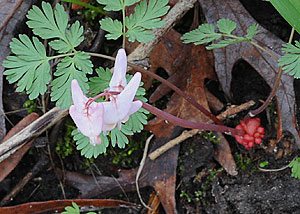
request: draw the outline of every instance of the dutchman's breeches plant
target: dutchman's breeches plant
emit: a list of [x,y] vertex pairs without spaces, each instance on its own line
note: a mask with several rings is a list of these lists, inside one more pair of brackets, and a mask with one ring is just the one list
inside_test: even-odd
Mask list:
[[[254,117],[259,113],[264,110],[268,103],[256,111],[251,111],[235,128],[227,127],[221,121],[193,99],[171,83],[144,69],[127,61],[126,50],[126,42],[135,42],[146,43],[154,38],[153,29],[162,27],[165,23],[161,18],[169,11],[168,0],[96,0],[99,4],[104,6],[105,11],[121,11],[122,16],[121,20],[113,19],[101,9],[105,18],[101,19],[99,23],[101,28],[107,32],[106,39],[113,40],[123,37],[123,43],[117,54],[116,58],[96,53],[85,52],[77,49],[84,39],[83,28],[78,21],[68,24],[68,16],[62,4],[56,4],[55,9],[48,3],[42,2],[41,9],[35,6],[28,12],[26,25],[32,29],[34,36],[31,38],[23,34],[12,40],[10,44],[12,55],[7,57],[3,64],[6,69],[4,73],[10,83],[17,83],[17,92],[27,92],[29,99],[35,99],[49,91],[51,100],[59,107],[63,109],[68,109],[77,129],[72,132],[73,138],[82,155],[88,158],[97,158],[100,154],[105,153],[109,144],[123,148],[129,143],[128,136],[141,132],[147,121],[147,116],[149,112],[173,124],[187,128],[218,131],[234,136],[237,142],[241,144],[248,150],[261,142],[265,134],[265,130],[260,124],[260,119]],[[142,75],[148,75],[161,81],[197,108],[216,124],[204,124],[181,119],[167,113],[149,104],[144,96],[146,92],[141,81]],[[211,24],[202,24],[196,29],[182,36],[183,43],[208,44],[207,49],[222,48],[238,42],[248,42],[269,54],[271,54],[252,39],[259,33],[258,26],[254,24],[248,29],[245,36],[232,34],[236,27],[236,23],[228,19],[221,19],[215,26]],[[284,46],[285,56],[280,59],[273,56],[285,70],[298,77],[300,73],[296,71],[298,61],[299,43],[294,46],[290,44]],[[113,70],[101,67],[94,69],[90,57],[100,57],[116,61]],[[135,4],[134,13],[127,15],[125,8]],[[132,75],[127,73],[127,65],[138,71]],[[45,45],[46,43],[55,55],[48,56]],[[276,93],[277,85],[270,96],[271,97]],[[43,43],[40,39],[48,41]]]

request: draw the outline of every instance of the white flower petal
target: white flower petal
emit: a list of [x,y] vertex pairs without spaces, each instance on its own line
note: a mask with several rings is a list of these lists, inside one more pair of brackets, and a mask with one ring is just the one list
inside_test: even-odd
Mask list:
[[118,53],[116,57],[116,61],[115,62],[113,75],[110,82],[109,86],[111,91],[115,91],[119,92],[123,90],[123,88],[125,88],[127,84],[126,78],[127,64],[127,58],[126,53],[124,49],[119,49]]

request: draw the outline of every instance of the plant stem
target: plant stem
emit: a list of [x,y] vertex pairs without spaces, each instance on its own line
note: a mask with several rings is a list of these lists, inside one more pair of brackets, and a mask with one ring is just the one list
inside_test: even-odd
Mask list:
[[215,131],[222,132],[226,134],[233,135],[238,135],[242,136],[246,133],[242,130],[240,130],[222,125],[209,124],[205,123],[200,123],[188,121],[177,117],[172,115],[157,108],[149,104],[142,101],[141,101],[143,104],[143,108],[149,111],[159,117],[165,120],[167,124],[169,122],[175,125],[180,126],[186,128]]
[[54,59],[61,58],[69,56],[73,56],[77,53],[75,52],[71,52],[73,53],[62,54],[54,56],[48,57],[48,60],[53,60]]
[[124,3],[122,10],[123,27],[123,40],[122,45],[123,49],[125,49],[126,43],[126,34],[125,19],[126,13],[124,1],[123,0],[123,5]]
[[[152,77],[156,79],[164,84],[173,90],[179,95],[181,96],[191,104],[201,111],[204,114],[217,124],[219,125],[223,125],[223,123],[221,120],[217,119],[217,117],[207,110],[200,104],[194,99],[188,95],[176,86],[163,78],[157,75],[156,74],[142,68],[132,63],[128,62],[128,65],[131,67],[135,70],[140,72],[144,74]],[[115,58],[106,55],[94,53],[86,53],[89,54],[91,56],[99,57],[115,61]]]
[[[273,98],[276,94],[278,88],[280,84],[281,77],[283,73],[283,70],[281,66],[277,75],[276,80],[271,92],[266,100],[263,105],[256,109],[257,110],[249,111],[248,113],[245,117],[244,120],[245,122],[251,118],[252,117],[254,117],[266,109],[269,104]],[[294,28],[292,28],[290,36],[288,43],[291,43],[293,38],[294,32]],[[263,48],[259,45],[255,43],[250,43],[253,44],[253,45],[256,44],[255,46],[257,47],[261,47],[260,49],[264,51],[268,54],[274,58],[272,53],[272,55],[271,55]],[[278,60],[277,56],[275,59],[278,61]]]

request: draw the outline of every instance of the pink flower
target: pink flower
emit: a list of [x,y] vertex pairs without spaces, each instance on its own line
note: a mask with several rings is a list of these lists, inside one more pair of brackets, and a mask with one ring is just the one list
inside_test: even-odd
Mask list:
[[117,54],[115,62],[113,75],[112,77],[109,85],[110,91],[120,92],[126,87],[127,83],[126,77],[127,65],[127,58],[126,53],[124,49],[119,49],[118,53]]
[[90,138],[90,143],[94,146],[101,143],[101,139],[98,135],[102,132],[103,124],[103,118],[104,108],[102,103],[94,102],[87,106],[86,105],[88,99],[83,93],[76,79],[71,82],[72,99],[74,104],[69,107],[69,112],[76,125],[81,133],[86,136]]
[[[120,94],[112,97],[111,98],[110,102],[103,102],[104,110],[104,114],[103,129],[104,133],[111,130],[117,126],[120,131],[121,128],[121,123],[125,123],[129,118],[130,115],[134,113],[140,109],[142,105],[142,101],[133,101],[134,98],[141,81],[141,75],[138,71],[133,77],[128,84]],[[116,69],[115,72],[117,71]]]

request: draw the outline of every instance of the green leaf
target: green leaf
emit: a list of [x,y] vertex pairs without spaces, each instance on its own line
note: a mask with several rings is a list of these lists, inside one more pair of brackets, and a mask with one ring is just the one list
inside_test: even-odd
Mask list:
[[249,40],[252,40],[254,36],[258,34],[258,33],[261,31],[257,30],[258,26],[258,24],[254,24],[250,26],[247,30],[246,38]]
[[64,57],[61,61],[57,66],[57,70],[54,74],[57,78],[54,79],[52,83],[51,101],[57,101],[56,105],[64,109],[69,108],[72,102],[71,95],[71,80],[76,79],[84,93],[88,90],[89,86],[88,86],[86,74],[90,74],[94,71],[92,69],[93,65],[90,60],[90,56],[83,52],[78,52],[72,57]]
[[104,68],[101,67],[97,69],[96,70],[98,76],[90,78],[89,84],[90,88],[90,91],[95,94],[98,94],[102,92],[109,87],[109,83],[112,77],[112,74],[108,68],[107,67],[105,71]]
[[13,54],[17,56],[8,56],[7,59],[2,63],[6,70],[3,75],[7,75],[7,80],[11,83],[18,82],[17,92],[21,92],[25,90],[28,95],[29,93],[29,99],[33,99],[37,98],[39,94],[44,94],[47,89],[47,84],[49,84],[51,78],[50,71],[50,65],[48,61],[49,59],[46,55],[46,51],[42,43],[35,37],[31,41],[27,35],[23,34],[19,35],[19,39],[13,38],[10,44],[11,49]]
[[279,66],[283,66],[283,68],[282,68],[285,72],[289,72],[289,74],[295,78],[300,78],[300,43],[297,41],[295,41],[295,46],[289,43],[283,44],[283,45],[282,51],[287,53],[277,61],[279,61]]
[[122,24],[121,22],[117,20],[113,20],[110,18],[105,18],[101,20],[100,19],[100,24],[102,29],[108,32],[110,32],[104,36],[111,41],[111,39],[115,40],[119,38],[122,34],[123,30]]
[[76,142],[77,147],[76,148],[81,151],[81,155],[86,157],[87,158],[92,158],[92,157],[96,158],[101,154],[105,153],[106,151],[107,146],[108,148],[109,142],[107,136],[104,136],[102,133],[99,135],[101,139],[101,144],[99,145],[94,146],[90,144],[90,139],[82,134],[76,129],[72,133],[73,138]]
[[229,19],[220,19],[217,23],[217,25],[219,29],[220,32],[226,34],[231,34],[231,33],[236,27],[236,23],[232,21]]
[[74,202],[72,202],[72,206],[69,206],[65,207],[65,211],[61,213],[64,214],[80,214],[80,211],[78,205]]
[[117,127],[112,130],[111,131],[111,143],[114,148],[116,144],[117,144],[119,148],[125,148],[125,145],[129,143],[128,139],[124,133],[122,132],[122,128],[120,131]]
[[300,1],[298,0],[269,0],[271,3],[275,8],[292,27],[299,33],[300,33],[300,24],[299,20],[300,16]]
[[259,166],[263,168],[264,167],[270,164],[269,163],[268,161],[262,161],[264,162],[260,162],[259,165]]
[[135,133],[137,132],[139,133],[143,130],[143,126],[147,124],[147,118],[146,114],[149,114],[149,112],[142,108],[141,107],[138,111],[131,115],[130,116],[129,120],[126,122],[124,126],[127,127],[125,128],[131,130]]
[[56,8],[54,13],[52,9],[51,4],[42,1],[42,10],[35,6],[28,12],[27,17],[30,20],[26,22],[28,27],[32,28],[34,34],[39,36],[43,39],[50,39],[59,38],[49,43],[51,47],[61,53],[71,52],[76,47],[83,41],[83,28],[80,26],[78,21],[73,24],[69,30],[67,29],[68,21],[68,16],[64,9],[62,5],[56,3]]
[[299,157],[294,160],[290,162],[289,167],[293,168],[292,169],[292,177],[300,179],[300,159]]
[[140,42],[145,42],[150,40],[154,37],[150,29],[158,28],[163,26],[165,22],[161,20],[161,17],[167,13],[169,9],[168,2],[168,0],[149,0],[148,5],[146,0],[144,0],[136,6],[135,9],[135,13],[131,14],[125,21],[127,29],[126,35],[129,41],[133,43],[136,39]]
[[98,3],[106,6],[103,9],[107,11],[118,11],[122,10],[123,6],[122,5],[123,0],[122,1],[120,0],[97,0]]
[[73,25],[72,23],[70,30],[66,32],[66,36],[71,45],[71,46],[63,40],[56,40],[49,42],[49,44],[53,49],[58,51],[60,53],[66,53],[72,50],[72,48],[74,48],[78,46],[84,39],[83,35],[82,37],[83,31],[83,27],[81,26],[80,25],[78,21],[76,21]]
[[126,7],[126,6],[130,6],[141,0],[97,0],[98,3],[103,5],[107,5],[104,8],[104,10],[109,11],[119,11]]
[[193,43],[196,45],[208,43],[221,38],[222,34],[220,33],[216,33],[213,25],[211,24],[203,24],[198,27],[198,28],[183,35],[181,38],[182,39],[184,43]]

